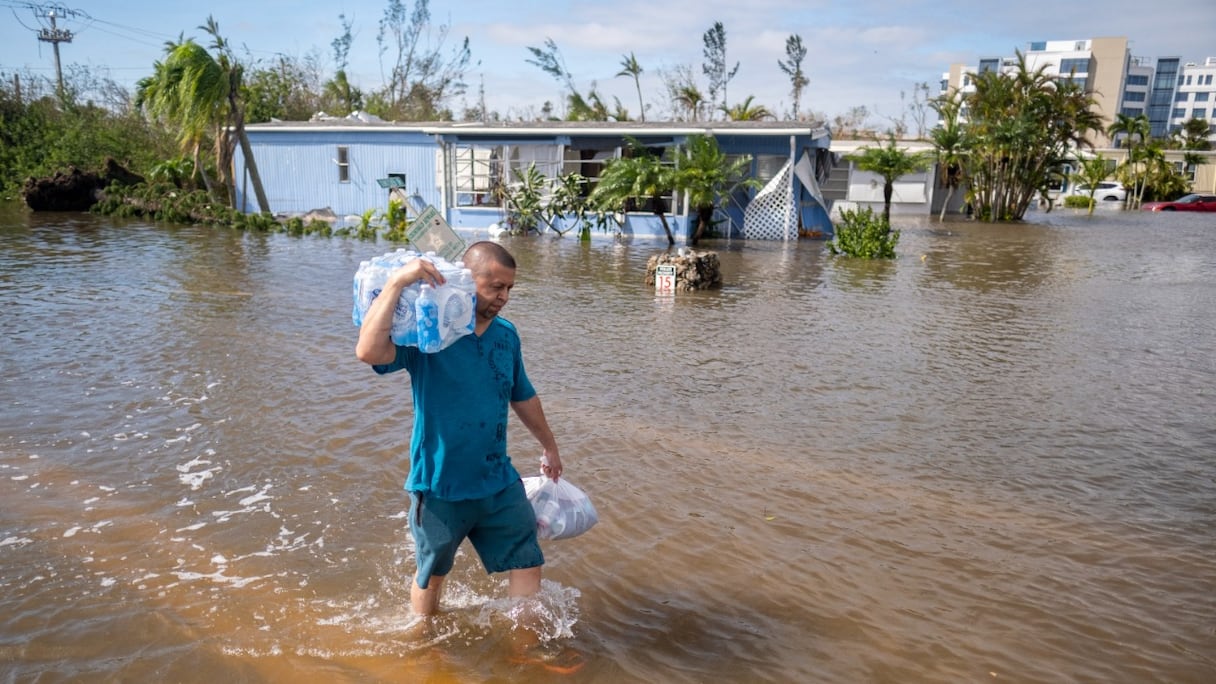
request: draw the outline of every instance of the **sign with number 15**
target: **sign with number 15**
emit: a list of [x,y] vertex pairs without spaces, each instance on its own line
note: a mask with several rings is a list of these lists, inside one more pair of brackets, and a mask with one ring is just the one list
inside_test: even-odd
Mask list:
[[656,294],[674,294],[676,283],[676,267],[673,265],[657,265],[655,275],[655,290]]

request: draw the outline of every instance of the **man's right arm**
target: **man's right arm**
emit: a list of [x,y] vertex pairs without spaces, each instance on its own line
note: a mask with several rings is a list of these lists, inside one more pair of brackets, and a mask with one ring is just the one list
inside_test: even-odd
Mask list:
[[370,365],[386,365],[396,360],[396,346],[390,337],[394,310],[403,290],[414,283],[423,280],[436,287],[444,282],[443,277],[432,263],[420,258],[411,261],[403,267],[393,272],[379,294],[372,303],[364,317],[360,330],[355,352],[358,359]]

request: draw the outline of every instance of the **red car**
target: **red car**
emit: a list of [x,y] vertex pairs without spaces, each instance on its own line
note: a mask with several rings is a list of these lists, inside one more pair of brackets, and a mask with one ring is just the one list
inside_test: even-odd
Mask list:
[[1141,210],[1150,211],[1184,211],[1207,212],[1216,212],[1216,195],[1188,194],[1174,201],[1162,202],[1148,202],[1141,205]]

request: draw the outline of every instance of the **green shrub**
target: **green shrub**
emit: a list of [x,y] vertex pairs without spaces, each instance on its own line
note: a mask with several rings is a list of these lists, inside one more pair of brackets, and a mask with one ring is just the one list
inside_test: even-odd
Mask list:
[[1067,208],[1084,209],[1090,209],[1092,204],[1094,203],[1092,199],[1085,195],[1067,195],[1064,198],[1063,206]]
[[527,169],[514,171],[519,181],[505,188],[505,206],[507,210],[507,223],[511,225],[513,230],[521,234],[526,234],[534,230],[539,231],[541,222],[546,216],[545,201],[548,191],[548,182],[546,176],[536,168],[535,164],[530,164]]
[[898,230],[891,230],[889,223],[882,215],[876,215],[870,207],[854,210],[846,209],[841,211],[841,221],[835,226],[835,237],[826,244],[833,255],[842,254],[866,259],[881,258],[895,258],[895,250],[900,234]]

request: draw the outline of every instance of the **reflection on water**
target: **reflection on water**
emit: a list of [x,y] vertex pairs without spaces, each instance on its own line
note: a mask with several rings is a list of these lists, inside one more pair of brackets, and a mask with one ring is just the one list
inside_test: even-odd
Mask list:
[[[557,675],[509,658],[522,632],[533,633],[555,654],[573,649],[586,659],[577,681],[1210,681],[1214,678],[1216,416],[1216,243],[1207,217],[1105,212],[1093,217],[1057,211],[1013,227],[904,219],[898,261],[875,263],[830,258],[817,243],[717,243],[726,281],[722,290],[658,298],[643,285],[645,261],[661,244],[540,238],[509,240],[521,268],[506,315],[520,327],[531,377],[541,391],[571,479],[594,498],[602,523],[582,538],[546,543],[546,587],[535,605],[520,606],[465,553],[449,581],[445,616],[421,626],[408,613],[408,582],[413,567],[402,486],[411,410],[406,378],[378,378],[354,359],[349,282],[359,262],[386,245],[120,222],[88,216],[0,214],[0,288],[6,329],[0,367],[0,670],[8,681],[531,681]],[[517,466],[527,473],[536,461],[526,430],[512,426]]]

